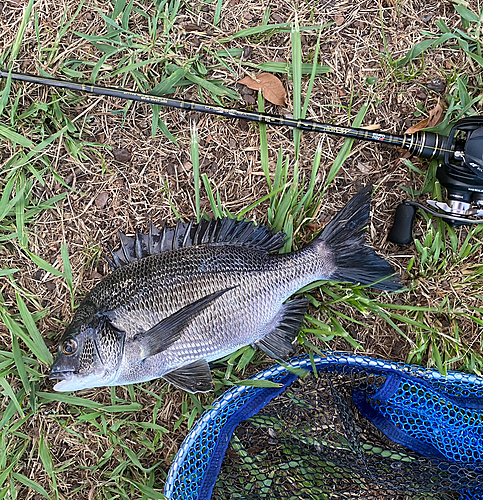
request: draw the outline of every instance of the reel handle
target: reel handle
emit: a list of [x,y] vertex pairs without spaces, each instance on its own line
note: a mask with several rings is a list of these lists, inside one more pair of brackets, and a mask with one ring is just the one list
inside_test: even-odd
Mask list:
[[402,246],[410,244],[413,240],[412,235],[412,228],[417,208],[410,204],[404,202],[397,207],[393,225],[387,237],[388,241]]

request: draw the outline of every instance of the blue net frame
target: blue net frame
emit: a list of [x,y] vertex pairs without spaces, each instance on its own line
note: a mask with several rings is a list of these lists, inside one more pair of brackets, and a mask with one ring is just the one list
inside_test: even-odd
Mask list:
[[[358,380],[351,388],[351,403],[366,424],[381,432],[394,443],[398,443],[408,451],[407,460],[416,460],[416,456],[423,456],[430,468],[430,479],[435,483],[429,491],[457,492],[457,496],[447,496],[443,498],[483,499],[483,377],[452,371],[446,377],[435,370],[361,356],[332,352],[328,352],[323,356],[294,358],[286,364],[291,370],[277,364],[253,376],[251,380],[268,380],[279,383],[280,387],[235,386],[213,403],[213,408],[205,412],[188,435],[179,450],[169,471],[164,490],[166,498],[172,500],[210,500],[233,433],[239,424],[256,415],[272,401],[276,401],[299,378],[292,370],[303,369],[318,375],[311,378],[348,376],[352,380]],[[420,489],[416,484],[414,492],[424,494],[426,485],[422,484]],[[319,498],[347,498],[343,496],[321,496]],[[252,498],[272,498],[268,494]],[[369,453],[375,455],[376,446]]]

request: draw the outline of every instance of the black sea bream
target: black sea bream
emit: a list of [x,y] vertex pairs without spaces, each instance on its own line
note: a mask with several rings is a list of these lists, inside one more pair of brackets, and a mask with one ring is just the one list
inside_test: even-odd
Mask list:
[[308,306],[306,298],[288,299],[304,286],[318,280],[348,281],[386,290],[395,290],[400,286],[391,266],[365,245],[364,230],[369,215],[370,186],[357,194],[325,228],[320,235],[302,249],[288,254],[278,254],[285,238],[283,233],[274,234],[266,228],[249,222],[228,219],[205,221],[199,224],[178,223],[175,230],[159,230],[152,226],[149,235],[137,235],[136,240],[121,235],[121,249],[113,253],[115,270],[98,284],[85,298],[62,337],[58,353],[50,374],[50,379],[60,379],[54,390],[71,391],[94,387],[137,383],[161,377],[190,392],[205,392],[213,387],[208,363],[249,344],[258,347],[275,359],[286,359],[293,351],[293,345]]

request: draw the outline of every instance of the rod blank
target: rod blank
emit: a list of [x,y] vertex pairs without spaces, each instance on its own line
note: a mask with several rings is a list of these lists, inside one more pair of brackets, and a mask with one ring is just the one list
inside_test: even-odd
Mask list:
[[298,120],[275,115],[231,108],[226,108],[216,105],[210,105],[184,100],[89,84],[79,83],[67,80],[22,73],[11,72],[0,70],[0,77],[92,94],[109,96],[168,107],[200,112],[226,117],[243,119],[276,126],[286,126],[303,130],[323,133],[366,141],[382,143],[400,147],[419,157],[443,159],[446,151],[447,137],[432,133],[418,132],[416,134],[400,136],[356,128],[333,125],[302,119]]

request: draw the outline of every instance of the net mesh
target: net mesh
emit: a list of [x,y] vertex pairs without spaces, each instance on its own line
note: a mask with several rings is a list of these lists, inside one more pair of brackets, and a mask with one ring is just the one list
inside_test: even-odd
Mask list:
[[255,377],[280,382],[285,388],[237,387],[227,393],[200,420],[185,441],[170,471],[165,488],[167,498],[188,500],[223,499],[273,499],[308,500],[361,498],[374,499],[483,499],[483,379],[453,371],[445,378],[436,371],[361,357],[332,353],[314,360],[304,358],[292,361],[294,368],[316,369],[317,376],[310,374],[302,380],[278,365]]

